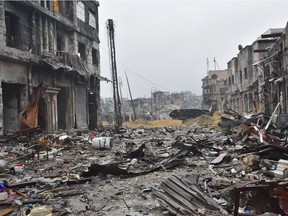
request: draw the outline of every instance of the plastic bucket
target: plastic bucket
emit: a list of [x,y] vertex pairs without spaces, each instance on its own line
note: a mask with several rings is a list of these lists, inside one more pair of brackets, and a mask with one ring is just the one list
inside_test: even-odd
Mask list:
[[96,149],[112,149],[114,142],[113,138],[109,137],[96,137],[92,139],[92,146]]

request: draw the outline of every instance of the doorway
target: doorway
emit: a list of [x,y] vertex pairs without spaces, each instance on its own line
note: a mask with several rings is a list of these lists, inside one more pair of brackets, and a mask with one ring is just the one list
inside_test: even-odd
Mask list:
[[8,130],[17,131],[19,130],[19,126],[18,124],[20,108],[21,92],[24,92],[24,85],[7,83],[2,83],[2,88],[3,108],[3,124],[4,130]]

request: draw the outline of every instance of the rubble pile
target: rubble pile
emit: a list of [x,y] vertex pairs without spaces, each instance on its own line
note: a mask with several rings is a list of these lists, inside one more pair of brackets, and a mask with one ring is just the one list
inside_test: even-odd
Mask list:
[[[223,117],[226,122],[223,128],[211,129],[207,127],[193,127],[133,128],[121,128],[120,134],[114,134],[111,130],[101,131],[80,131],[76,130],[53,134],[45,134],[35,129],[30,129],[9,134],[1,137],[0,156],[0,215],[144,215],[288,215],[287,201],[288,197],[288,165],[287,126],[286,122],[273,121],[273,116],[266,116],[262,114],[235,117],[235,114],[224,113]],[[228,120],[234,124],[226,124]]]

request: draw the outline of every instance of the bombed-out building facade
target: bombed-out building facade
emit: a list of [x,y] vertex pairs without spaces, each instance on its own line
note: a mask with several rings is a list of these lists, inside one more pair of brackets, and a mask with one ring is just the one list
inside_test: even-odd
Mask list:
[[202,109],[207,110],[218,110],[223,109],[223,105],[224,107],[226,103],[226,93],[228,89],[227,83],[228,71],[226,70],[208,70],[207,75],[207,76],[202,79],[202,89],[203,89],[202,93],[203,97],[202,104]]
[[[223,110],[231,109],[238,112],[262,112],[271,115],[279,103],[279,111],[282,113],[287,113],[288,109],[288,102],[287,98],[288,94],[288,61],[287,54],[288,40],[287,36],[288,30],[287,24],[285,28],[271,28],[262,34],[250,45],[243,47],[240,45],[238,46],[239,52],[236,57],[234,57],[227,63],[227,71],[228,71],[225,83],[227,87],[227,91],[225,95],[226,105]],[[208,76],[202,79],[203,99],[211,98],[215,92],[206,89],[211,85],[219,85],[215,82],[208,85],[209,80]],[[216,92],[217,96],[220,93]]]
[[[98,10],[99,3],[95,1],[65,1],[38,0],[34,1],[0,1],[0,74],[1,78],[0,97],[0,127],[2,133],[10,130],[15,131],[19,130],[19,113],[24,110],[23,116],[25,119],[27,128],[37,126],[47,132],[52,132],[60,129],[83,128],[95,129],[99,125],[100,83],[99,47]],[[43,86],[40,98],[35,98],[34,91],[39,85]],[[32,124],[31,122],[30,113],[38,113]],[[29,101],[33,105],[27,108]],[[37,107],[34,101],[39,102]]]

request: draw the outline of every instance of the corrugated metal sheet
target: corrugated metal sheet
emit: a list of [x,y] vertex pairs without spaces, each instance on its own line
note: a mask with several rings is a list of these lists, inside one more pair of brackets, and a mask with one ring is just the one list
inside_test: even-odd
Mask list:
[[56,56],[49,53],[44,53],[42,57],[42,63],[46,64],[52,67],[53,70],[64,69],[66,69],[63,71],[69,72],[74,71],[83,76],[87,78],[91,75],[95,75],[98,79],[103,80],[108,82],[112,81],[107,78],[103,77],[98,74],[92,73],[86,64],[85,64],[77,54],[64,53],[63,55],[63,59],[62,61]]
[[156,198],[159,203],[165,208],[174,214],[181,215],[199,215],[198,211],[205,211],[205,215],[228,215],[226,211],[216,204],[215,201],[194,184],[188,184],[184,183],[190,180],[186,179],[185,178],[185,182],[176,176],[173,176],[163,181],[160,185],[160,189],[154,189],[153,191]]

